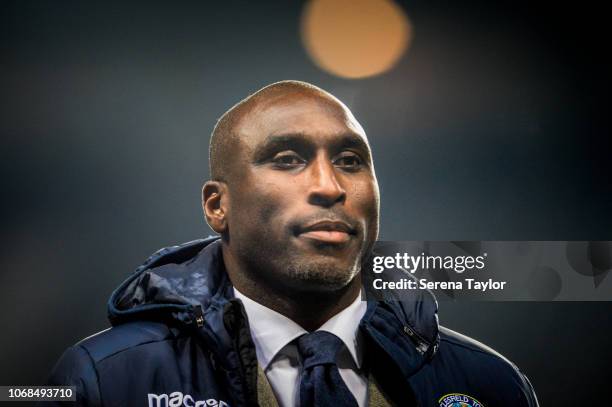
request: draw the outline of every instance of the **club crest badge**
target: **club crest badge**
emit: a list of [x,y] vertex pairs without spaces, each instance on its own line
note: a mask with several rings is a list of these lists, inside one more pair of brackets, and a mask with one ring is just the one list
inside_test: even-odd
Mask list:
[[484,407],[482,403],[470,396],[464,394],[458,393],[451,393],[441,397],[438,401],[440,407]]

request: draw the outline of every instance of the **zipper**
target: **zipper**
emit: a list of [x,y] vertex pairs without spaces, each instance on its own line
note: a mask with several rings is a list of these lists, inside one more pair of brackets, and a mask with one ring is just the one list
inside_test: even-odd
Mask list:
[[426,353],[429,348],[429,344],[423,337],[410,327],[408,325],[404,325],[403,329],[404,333],[408,335],[412,341],[416,346],[417,350],[422,354]]
[[200,305],[196,305],[193,309],[193,313],[195,317],[194,322],[198,328],[199,328],[203,327],[204,323],[204,319],[203,315],[202,306]]

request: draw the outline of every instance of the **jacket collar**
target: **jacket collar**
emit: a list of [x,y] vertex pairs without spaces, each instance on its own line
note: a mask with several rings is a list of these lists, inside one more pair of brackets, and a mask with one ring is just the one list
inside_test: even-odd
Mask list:
[[[133,319],[166,318],[181,324],[202,328],[204,339],[213,352],[226,356],[236,345],[236,335],[240,329],[239,319],[246,317],[240,302],[233,298],[232,288],[224,267],[221,252],[221,243],[218,237],[210,237],[162,249],[154,254],[119,286],[112,294],[108,303],[108,315],[113,326]],[[439,340],[438,335],[437,302],[429,291],[414,291],[413,297],[399,301],[389,299],[368,302],[368,308],[360,324],[360,328],[380,349],[393,356],[402,372],[408,378],[436,353]],[[238,364],[238,360],[227,360],[229,368]],[[232,317],[226,315],[229,309]]]

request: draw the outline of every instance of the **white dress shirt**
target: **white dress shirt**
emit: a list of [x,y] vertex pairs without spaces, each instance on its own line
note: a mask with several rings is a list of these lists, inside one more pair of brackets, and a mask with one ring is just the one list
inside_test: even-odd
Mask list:
[[[249,323],[251,335],[255,346],[258,362],[265,374],[275,395],[280,407],[295,407],[299,399],[299,384],[300,360],[297,348],[293,340],[308,332],[299,325],[287,317],[252,300],[234,288],[235,297],[241,300],[245,308]],[[359,295],[350,305],[327,321],[318,329],[332,333],[341,339],[345,346],[339,353],[337,360],[340,375],[357,401],[360,407],[365,407],[367,403],[367,377],[361,369],[362,363],[362,351],[361,340],[358,330],[359,323],[366,311],[367,304]]]

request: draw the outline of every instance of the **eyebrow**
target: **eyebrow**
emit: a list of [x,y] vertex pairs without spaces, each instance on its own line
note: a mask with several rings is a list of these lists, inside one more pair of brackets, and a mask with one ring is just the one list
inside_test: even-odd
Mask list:
[[[299,152],[316,149],[316,145],[306,133],[288,133],[286,134],[270,135],[254,150],[254,162],[261,162],[267,159],[270,155],[279,151],[290,149]],[[334,151],[339,151],[343,149],[350,148],[356,149],[363,153],[365,159],[369,161],[370,157],[370,150],[368,144],[357,133],[347,132],[335,137],[326,146]]]

